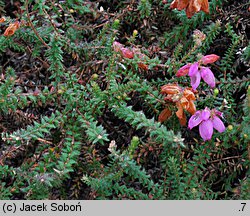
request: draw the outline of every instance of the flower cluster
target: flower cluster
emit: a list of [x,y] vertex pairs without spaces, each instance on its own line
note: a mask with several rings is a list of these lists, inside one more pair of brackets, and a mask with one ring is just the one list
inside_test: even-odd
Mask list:
[[214,54],[210,54],[212,55],[207,55],[202,57],[200,61],[198,62],[192,63],[194,64],[189,63],[186,65],[180,68],[177,72],[177,77],[184,76],[188,74],[191,80],[191,85],[194,90],[196,90],[200,83],[201,78],[212,88],[216,87],[215,86],[215,78],[213,72],[207,67],[202,66],[208,64],[213,63],[219,59],[219,56],[218,56]]
[[[205,65],[213,63],[219,59],[219,55],[211,54],[202,57],[198,62],[190,63],[180,68],[177,72],[177,77],[184,76],[188,74],[191,79],[191,84],[192,88],[182,88],[176,84],[167,84],[161,87],[161,93],[166,94],[165,100],[175,103],[178,109],[176,113],[181,125],[186,125],[186,118],[184,110],[188,111],[192,115],[188,123],[188,128],[191,129],[199,125],[199,132],[204,141],[211,140],[213,133],[213,129],[215,129],[221,133],[225,131],[225,127],[223,123],[219,117],[223,117],[221,112],[220,112],[215,109],[210,110],[207,106],[204,110],[197,111],[194,103],[195,97],[194,92],[198,92],[196,90],[200,83],[201,77],[211,88],[215,88],[215,78],[213,72]],[[158,121],[162,122],[168,119],[172,115],[172,111],[168,108],[166,108],[159,114]]]
[[[19,29],[21,24],[20,23],[19,21],[15,21],[14,23],[10,23],[8,27],[6,29],[3,35],[7,37],[7,36],[11,36],[15,34],[13,33],[15,33],[17,29]],[[1,17],[0,19],[0,23],[4,23],[6,20],[6,18],[5,17]]]
[[[183,110],[187,110],[190,114],[194,114],[196,110],[196,109],[195,105],[193,101],[196,99],[194,94],[192,90],[190,88],[186,88],[184,89],[179,86],[176,84],[167,84],[161,87],[161,93],[164,94],[168,94],[165,98],[166,101],[172,102],[176,104],[178,111],[177,109],[176,115],[178,118],[181,125],[186,125],[186,116]],[[158,119],[161,123],[162,122],[168,119],[172,114],[171,110],[167,108],[165,108],[161,113]]]
[[202,32],[200,30],[196,29],[195,31],[194,29],[193,35],[193,39],[196,47],[197,45],[198,47],[202,45],[202,42],[206,39],[206,35]]
[[20,22],[19,21],[15,21],[15,22],[10,24],[7,28],[4,33],[4,36],[10,36],[15,35],[13,34],[17,31],[16,30],[20,28]]
[[181,10],[185,9],[187,17],[190,18],[196,13],[202,10],[203,11],[206,13],[209,13],[209,7],[208,0],[175,0],[171,3],[170,7],[171,9],[178,8],[176,9]]
[[[116,41],[113,42],[113,47],[114,51],[120,53],[124,58],[133,59],[135,55],[139,57],[142,61],[149,59],[145,54],[141,53],[140,49],[136,48],[133,47],[132,49],[128,48],[127,48],[122,44]],[[144,64],[143,62],[139,62],[138,65],[138,67],[144,70],[148,70],[148,65]]]
[[189,120],[188,124],[188,128],[191,129],[194,127],[199,125],[199,132],[204,141],[209,140],[212,138],[213,130],[214,129],[221,133],[225,131],[225,127],[223,123],[219,117],[223,117],[222,113],[216,110],[217,109],[210,110],[210,109],[206,107],[204,110],[200,111],[200,110],[195,112],[195,113]]

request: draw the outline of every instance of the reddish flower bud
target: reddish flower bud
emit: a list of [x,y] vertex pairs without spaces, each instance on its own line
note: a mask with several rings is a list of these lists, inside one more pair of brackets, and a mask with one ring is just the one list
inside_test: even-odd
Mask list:
[[205,65],[212,63],[213,63],[219,59],[220,57],[214,54],[210,54],[210,55],[203,56],[201,59],[202,64]]
[[134,54],[130,49],[126,48],[121,48],[121,52],[123,57],[126,58],[132,59],[134,56]]
[[171,109],[165,108],[160,114],[158,118],[159,123],[160,122],[163,122],[167,120],[172,114],[172,111],[170,110]]
[[148,65],[147,65],[143,63],[139,62],[138,65],[138,67],[144,70],[148,71]]
[[124,45],[116,41],[114,41],[113,44],[113,48],[115,52],[120,52],[121,50],[122,47],[123,49]]
[[176,76],[178,77],[187,75],[192,64],[190,63],[188,63],[188,64],[182,67],[177,71]]

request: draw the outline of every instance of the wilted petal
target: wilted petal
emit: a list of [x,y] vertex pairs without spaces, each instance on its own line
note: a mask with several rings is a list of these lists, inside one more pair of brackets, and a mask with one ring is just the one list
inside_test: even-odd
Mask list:
[[186,15],[189,19],[190,18],[195,14],[195,10],[194,12],[191,7],[187,7],[185,13],[186,11]]
[[195,100],[195,96],[193,92],[190,90],[186,88],[183,92],[184,97],[188,99],[186,100]]
[[196,126],[200,124],[202,120],[201,115],[201,111],[196,111],[198,112],[194,112],[196,113],[190,117],[192,118],[190,118],[188,124],[188,128],[191,129]]
[[[143,53],[135,53],[138,57],[139,59],[143,60],[143,61],[151,59],[149,57]],[[134,53],[133,49],[132,50]]]
[[190,68],[188,74],[189,76],[193,76],[197,74],[198,72],[198,66],[199,66],[198,62],[195,63],[190,66]]
[[192,102],[194,101],[189,101],[189,105],[187,109],[188,112],[193,115],[196,111],[196,108],[194,103]]
[[212,120],[213,126],[217,131],[221,133],[225,131],[225,127],[223,122],[216,116],[214,116]]
[[176,74],[177,77],[179,77],[187,75],[192,64],[190,63],[187,64],[179,69]]
[[189,0],[189,4],[187,8],[186,9],[186,13],[188,18],[192,17],[195,13],[200,11],[201,10],[207,13],[209,13],[209,7],[208,0]]
[[170,94],[168,94],[165,98],[164,96],[164,100],[169,102],[173,102],[173,99],[174,95]]
[[213,109],[213,111],[215,114],[216,115],[222,118],[223,118],[223,113],[219,111],[218,111],[215,109]]
[[171,3],[170,7],[171,9],[176,8],[179,10],[181,10],[187,7],[189,2],[189,0],[175,0]]
[[200,0],[201,4],[201,10],[205,12],[205,13],[209,13],[209,5],[208,0]]
[[1,17],[0,19],[0,23],[2,23],[6,21],[6,18],[5,17]]
[[180,125],[185,126],[186,126],[186,122],[187,122],[185,113],[184,113],[182,118],[179,118]]
[[184,126],[186,125],[186,115],[185,114],[182,106],[181,103],[177,102],[179,103],[176,103],[178,110],[176,113],[176,115],[178,118],[181,125]]
[[176,113],[177,117],[180,119],[182,119],[184,115],[184,111],[183,108],[180,103],[176,103],[178,109]]
[[175,0],[171,3],[170,8],[171,9],[177,8],[178,4],[178,1],[180,0]]
[[202,112],[201,115],[202,120],[206,121],[207,120],[208,120],[211,114],[210,110],[206,107]]
[[160,114],[158,118],[159,123],[160,122],[163,122],[169,118],[172,114],[172,111],[170,109],[166,108],[160,113]]
[[161,93],[172,94],[179,94],[181,90],[181,88],[176,84],[167,84],[161,87]]
[[121,50],[122,47],[123,49],[124,45],[116,41],[114,41],[113,44],[113,48],[115,52],[120,52]]
[[201,1],[205,1],[203,0],[190,0],[189,3],[189,7],[191,7],[194,12],[196,12],[200,11],[201,7]]
[[182,0],[180,1],[181,0],[177,1],[179,2],[177,8],[179,10],[181,10],[187,7],[189,2],[189,0]]
[[212,88],[216,87],[215,86],[215,78],[213,73],[210,69],[206,67],[202,67],[201,70],[201,76],[206,83]]
[[187,8],[186,9],[186,14],[188,18],[191,18],[195,13],[200,11],[201,9],[201,4],[200,0],[189,0],[189,3]]
[[180,100],[180,103],[183,108],[187,110],[189,106],[189,101],[184,97],[183,96]]
[[173,8],[177,8],[179,10],[185,9],[186,7],[186,13],[188,18],[192,17],[195,13],[201,10],[202,10],[207,13],[209,13],[209,7],[208,0],[175,0],[171,3],[170,7],[171,9]]
[[127,48],[121,48],[121,52],[123,57],[126,58],[132,59],[134,57],[134,53],[130,50]]
[[144,70],[148,71],[148,65],[147,65],[143,63],[139,62],[138,65],[138,67]]
[[211,120],[210,119],[206,121],[203,121],[199,126],[199,132],[204,141],[209,140],[212,138],[213,130],[213,124]]
[[133,47],[132,50],[134,54],[138,55],[138,56],[142,54],[140,49],[135,47]]
[[14,35],[15,31],[20,27],[20,23],[17,21],[15,22],[10,24],[6,30],[5,29],[4,36],[10,36]]
[[201,76],[199,72],[197,73],[196,74],[196,75],[190,77],[191,79],[191,85],[194,90],[196,90],[196,89],[199,85],[200,84]]
[[210,54],[210,55],[203,56],[201,59],[202,64],[205,65],[212,63],[213,63],[219,59],[220,57],[214,54]]

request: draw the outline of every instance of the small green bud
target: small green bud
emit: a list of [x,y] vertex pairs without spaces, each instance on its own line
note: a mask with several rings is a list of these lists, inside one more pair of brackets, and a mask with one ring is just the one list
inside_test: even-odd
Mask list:
[[114,21],[114,25],[116,25],[116,26],[120,24],[120,20],[119,19],[115,19]]
[[95,73],[95,74],[92,75],[92,79],[94,80],[98,79],[99,75]]
[[233,130],[233,125],[228,125],[228,130],[231,131]]
[[125,92],[123,95],[124,100],[126,97],[127,99],[127,94]]
[[136,30],[134,30],[133,33],[133,37],[136,37],[138,35],[138,31]]
[[139,144],[139,137],[135,136],[133,136],[131,142],[130,146],[129,147],[129,153],[128,151],[130,159],[132,159],[134,154],[135,150]]
[[63,89],[59,89],[57,93],[59,94],[63,94],[65,91]]
[[132,139],[132,143],[136,143],[139,142],[139,137],[137,136],[133,136]]
[[196,188],[192,188],[192,192],[195,193],[197,192]]
[[214,97],[216,97],[219,93],[219,92],[218,88],[215,88],[214,91]]
[[182,166],[183,171],[186,172],[187,168],[187,164],[185,163],[183,163]]

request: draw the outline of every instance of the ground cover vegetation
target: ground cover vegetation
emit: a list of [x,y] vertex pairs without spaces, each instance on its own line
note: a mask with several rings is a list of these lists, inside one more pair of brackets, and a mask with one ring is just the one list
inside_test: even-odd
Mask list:
[[248,0],[151,0],[93,1],[71,0],[64,1],[28,0],[16,0],[10,1],[0,0],[0,163],[0,199],[176,199],[250,199],[249,169],[250,149],[250,76],[249,17],[250,5]]

